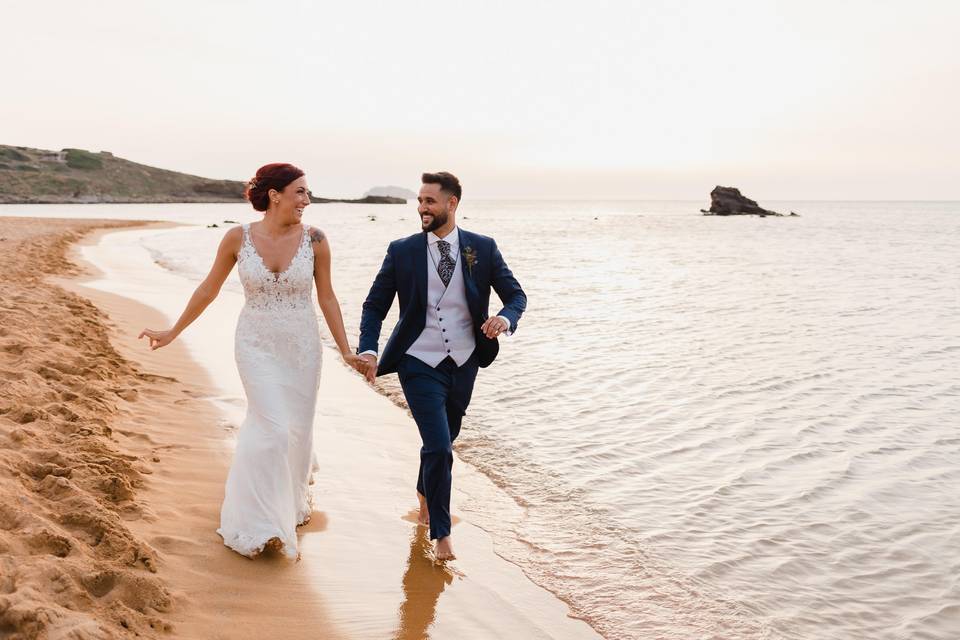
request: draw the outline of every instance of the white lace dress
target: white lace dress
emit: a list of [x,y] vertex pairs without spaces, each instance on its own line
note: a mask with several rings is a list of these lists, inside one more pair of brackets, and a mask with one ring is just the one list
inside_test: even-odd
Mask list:
[[312,510],[311,477],[314,467],[313,444],[313,421],[321,368],[321,351],[316,314],[312,300],[314,258],[306,227],[300,245],[288,268],[279,275],[268,270],[252,243],[248,225],[243,225],[241,250],[238,255],[238,270],[247,301],[239,317],[235,339],[235,357],[247,398],[247,415],[239,430],[236,448],[226,484],[219,533],[228,547],[246,556],[256,555],[272,537],[282,540],[284,554],[292,559],[298,556],[296,527],[307,520]]

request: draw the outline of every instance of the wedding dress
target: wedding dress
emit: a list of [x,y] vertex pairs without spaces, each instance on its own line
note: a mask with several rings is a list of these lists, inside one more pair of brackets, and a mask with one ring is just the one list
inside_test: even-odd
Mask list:
[[314,259],[306,227],[296,254],[285,271],[276,274],[267,268],[252,242],[249,225],[243,225],[241,248],[238,255],[238,271],[247,302],[240,314],[235,335],[235,357],[247,399],[247,415],[239,430],[233,461],[227,478],[219,530],[225,545],[245,556],[255,556],[271,538],[280,538],[283,554],[293,559],[298,556],[296,527],[308,520],[312,510],[311,477],[314,470],[313,439],[313,421],[321,367],[321,352],[317,319],[312,299]]

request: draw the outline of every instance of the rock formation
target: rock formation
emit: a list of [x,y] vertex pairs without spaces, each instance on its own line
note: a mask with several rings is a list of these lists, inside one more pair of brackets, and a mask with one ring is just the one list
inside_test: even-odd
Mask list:
[[761,208],[757,202],[742,195],[738,188],[716,186],[711,193],[711,205],[709,210],[700,210],[705,215],[717,215],[721,216],[738,215],[779,216],[784,214]]

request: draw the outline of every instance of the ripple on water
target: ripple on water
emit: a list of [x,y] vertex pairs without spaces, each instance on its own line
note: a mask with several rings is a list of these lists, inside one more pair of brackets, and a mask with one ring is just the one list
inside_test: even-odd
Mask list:
[[[494,508],[484,495],[469,496],[460,508],[493,533],[497,551],[546,586],[609,638],[940,639],[960,638],[960,383],[955,355],[960,351],[960,207],[956,203],[782,203],[805,215],[796,219],[736,220],[693,216],[701,203],[461,203],[465,227],[494,237],[529,295],[530,306],[517,334],[502,341],[501,359],[481,375],[458,446],[459,455],[492,479],[514,499]],[[335,256],[336,281],[347,325],[356,328],[363,299],[388,241],[411,232],[409,220],[391,212],[357,226],[348,208],[322,220]],[[188,252],[212,256],[185,245],[164,252],[171,265]]]

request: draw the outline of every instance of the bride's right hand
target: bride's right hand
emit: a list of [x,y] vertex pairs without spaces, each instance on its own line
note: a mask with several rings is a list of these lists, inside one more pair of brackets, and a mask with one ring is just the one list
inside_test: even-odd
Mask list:
[[144,329],[138,337],[138,340],[146,336],[148,337],[151,350],[155,350],[169,344],[175,339],[176,335],[170,330],[160,331],[148,329]]

